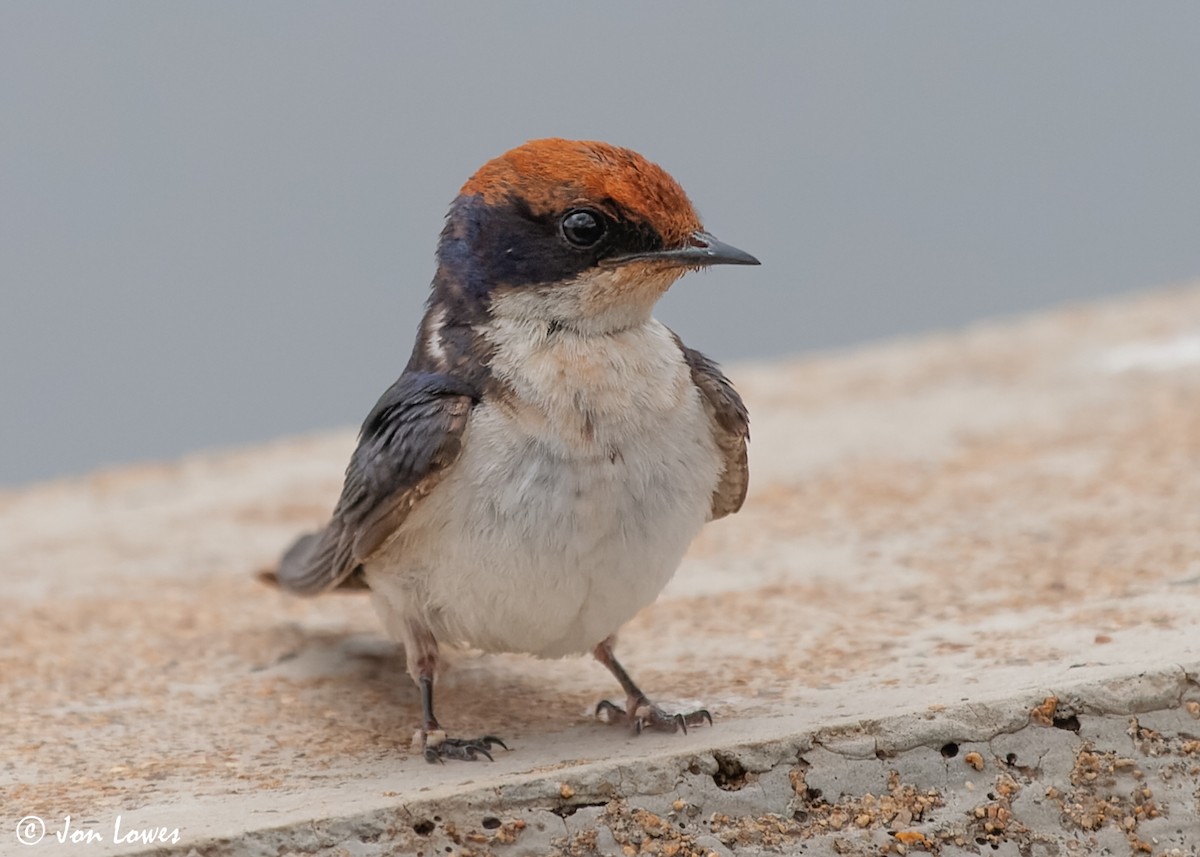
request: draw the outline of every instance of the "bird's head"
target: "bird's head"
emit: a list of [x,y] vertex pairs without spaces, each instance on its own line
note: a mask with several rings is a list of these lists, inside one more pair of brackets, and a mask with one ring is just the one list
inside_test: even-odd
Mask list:
[[547,139],[528,142],[485,164],[465,185],[450,209],[438,249],[439,282],[490,315],[532,320],[589,332],[612,332],[647,320],[656,301],[685,271],[717,264],[759,264],[756,259],[705,232],[684,190],[661,168],[632,151],[599,142]]

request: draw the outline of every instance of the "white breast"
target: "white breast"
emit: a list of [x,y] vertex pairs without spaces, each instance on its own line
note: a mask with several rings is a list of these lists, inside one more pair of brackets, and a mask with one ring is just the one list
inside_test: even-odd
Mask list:
[[439,486],[419,504],[387,551],[365,568],[381,613],[394,634],[407,616],[426,624],[441,642],[463,643],[491,651],[516,651],[551,657],[588,651],[657,597],[707,516],[722,466],[706,415],[679,349],[668,329],[653,321],[609,336],[581,336],[565,330],[547,334],[544,327],[497,321],[490,333],[498,352],[491,368],[516,394],[502,403],[480,403],[466,429],[462,456]]

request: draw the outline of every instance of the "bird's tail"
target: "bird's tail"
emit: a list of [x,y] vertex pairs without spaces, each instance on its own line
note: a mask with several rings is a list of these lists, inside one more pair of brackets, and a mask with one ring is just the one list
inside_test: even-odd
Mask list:
[[314,574],[314,569],[324,570],[330,563],[321,561],[319,554],[330,546],[325,543],[326,530],[303,535],[294,542],[283,555],[277,568],[261,570],[256,575],[260,582],[297,595],[310,596],[326,591],[349,592],[369,590],[360,565],[331,589],[328,585],[329,579],[327,574]]

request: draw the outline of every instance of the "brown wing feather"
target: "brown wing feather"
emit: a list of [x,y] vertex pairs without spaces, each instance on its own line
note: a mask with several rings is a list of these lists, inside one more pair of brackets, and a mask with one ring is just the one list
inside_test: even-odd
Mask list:
[[407,372],[383,395],[362,426],[358,445],[347,468],[342,494],[325,529],[299,538],[282,558],[273,581],[286,590],[303,595],[313,595],[338,587],[363,588],[360,574],[354,574],[365,560],[382,547],[403,523],[412,508],[434,488],[460,454],[462,436],[477,395],[468,385],[443,374]]
[[717,487],[713,493],[710,520],[715,520],[736,512],[742,507],[747,491],[749,475],[747,452],[747,442],[749,438],[749,415],[742,399],[715,363],[698,351],[687,347],[676,337],[677,342],[690,369],[693,380],[701,394],[703,404],[711,422],[715,439],[724,461],[724,469]]

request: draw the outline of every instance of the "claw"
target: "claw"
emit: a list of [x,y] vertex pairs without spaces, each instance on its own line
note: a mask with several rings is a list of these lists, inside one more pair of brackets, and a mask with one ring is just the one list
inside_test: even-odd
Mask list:
[[670,714],[653,704],[636,684],[617,660],[613,651],[616,637],[608,637],[593,649],[593,656],[611,672],[626,693],[626,709],[603,699],[596,707],[595,716],[609,723],[620,721],[630,724],[638,735],[646,729],[659,731],[688,733],[688,726],[696,726],[706,722],[711,726],[713,721],[710,713],[705,708],[690,712]]
[[711,726],[713,722],[711,714],[705,709],[684,713],[668,713],[657,706],[645,701],[633,708],[632,715],[625,709],[607,700],[601,700],[595,707],[595,716],[607,723],[626,722],[632,726],[637,735],[646,730],[665,732],[681,732],[687,735],[689,726],[697,726],[706,723]]
[[626,719],[626,710],[608,700],[602,700],[595,706],[594,716],[608,723],[616,722],[614,718],[621,720]]
[[447,759],[470,761],[478,761],[481,755],[489,761],[495,761],[490,751],[493,745],[509,749],[503,741],[495,736],[488,735],[479,738],[469,739],[443,738],[435,743],[426,740],[422,753],[428,763],[443,763]]

